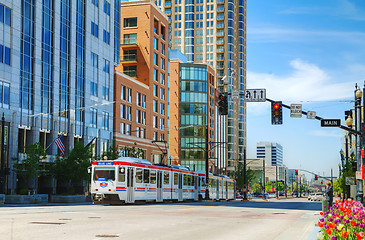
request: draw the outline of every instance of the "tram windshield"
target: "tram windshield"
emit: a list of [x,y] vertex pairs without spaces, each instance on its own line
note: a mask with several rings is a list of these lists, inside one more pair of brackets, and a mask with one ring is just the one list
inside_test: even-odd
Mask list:
[[95,167],[94,171],[94,175],[93,180],[100,181],[114,181],[115,179],[115,168],[113,167]]

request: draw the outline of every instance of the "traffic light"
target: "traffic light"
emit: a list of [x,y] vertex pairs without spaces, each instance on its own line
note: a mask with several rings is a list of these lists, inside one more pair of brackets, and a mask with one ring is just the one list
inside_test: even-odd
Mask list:
[[272,125],[278,125],[283,123],[282,112],[282,102],[280,101],[275,101],[277,102],[272,102],[271,105],[272,121]]
[[315,180],[318,180],[318,176],[316,174],[315,176]]
[[295,175],[298,175],[298,170],[295,170]]
[[228,102],[227,95],[222,93],[220,93],[218,97],[218,110],[220,115],[227,115],[228,113]]

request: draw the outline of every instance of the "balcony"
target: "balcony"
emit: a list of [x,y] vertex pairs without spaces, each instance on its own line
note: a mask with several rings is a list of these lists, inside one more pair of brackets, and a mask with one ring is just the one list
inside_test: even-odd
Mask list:
[[220,47],[218,48],[217,48],[216,52],[220,52],[218,53],[224,52],[224,47]]
[[219,54],[216,59],[218,61],[224,61],[224,55],[223,54]]
[[122,62],[137,62],[137,55],[135,54],[126,54],[122,56],[121,61]]
[[224,4],[225,0],[217,0],[217,2],[216,0],[217,4]]
[[224,64],[217,64],[216,67],[218,69],[224,69]]
[[224,31],[220,30],[222,31],[217,31],[216,36],[224,36]]
[[216,40],[217,45],[224,45],[224,38],[218,38],[217,42]]
[[224,28],[224,23],[223,22],[219,22],[220,23],[217,23],[216,27],[218,28],[216,29],[223,28]]
[[220,12],[224,12],[224,5],[221,5],[215,9],[217,10],[215,11]]
[[124,71],[123,72],[123,73],[131,77],[132,77],[136,78],[137,76],[137,71],[135,70],[126,70]]
[[165,1],[165,7],[171,7],[171,1]]
[[216,19],[219,20],[224,20],[224,14],[218,14]]

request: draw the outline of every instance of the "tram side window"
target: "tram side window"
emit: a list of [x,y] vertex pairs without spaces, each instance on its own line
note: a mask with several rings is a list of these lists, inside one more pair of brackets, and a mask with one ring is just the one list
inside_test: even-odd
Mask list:
[[184,174],[183,177],[183,185],[187,186],[188,184],[188,176]]
[[188,175],[188,186],[192,186],[192,176],[190,175]]
[[122,167],[119,169],[119,173],[118,180],[120,182],[125,182],[125,169],[126,168]]
[[201,178],[202,181],[201,186],[204,187],[206,186],[205,182],[205,178]]
[[174,173],[174,185],[178,185],[178,173]]
[[169,184],[169,172],[164,172],[164,184]]
[[150,177],[150,182],[151,184],[155,184],[156,182],[156,171],[155,170],[151,170]]
[[142,169],[141,168],[137,168],[136,171],[136,183],[142,183]]
[[150,182],[149,178],[150,172],[151,171],[147,169],[143,169],[143,182],[145,183],[149,183]]

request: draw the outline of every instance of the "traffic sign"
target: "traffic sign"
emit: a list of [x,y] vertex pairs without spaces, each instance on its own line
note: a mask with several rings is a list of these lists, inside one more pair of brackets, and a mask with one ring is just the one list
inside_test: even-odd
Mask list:
[[245,101],[248,102],[265,102],[266,100],[266,89],[246,89],[245,92]]
[[297,118],[301,118],[302,116],[302,104],[291,104],[290,107],[290,117]]
[[322,119],[321,122],[321,127],[340,127],[341,123],[341,120],[339,119]]
[[239,89],[232,89],[231,96],[233,100],[238,99],[239,99],[240,92]]
[[307,119],[315,119],[316,117],[316,112],[312,111],[308,111],[307,114]]

